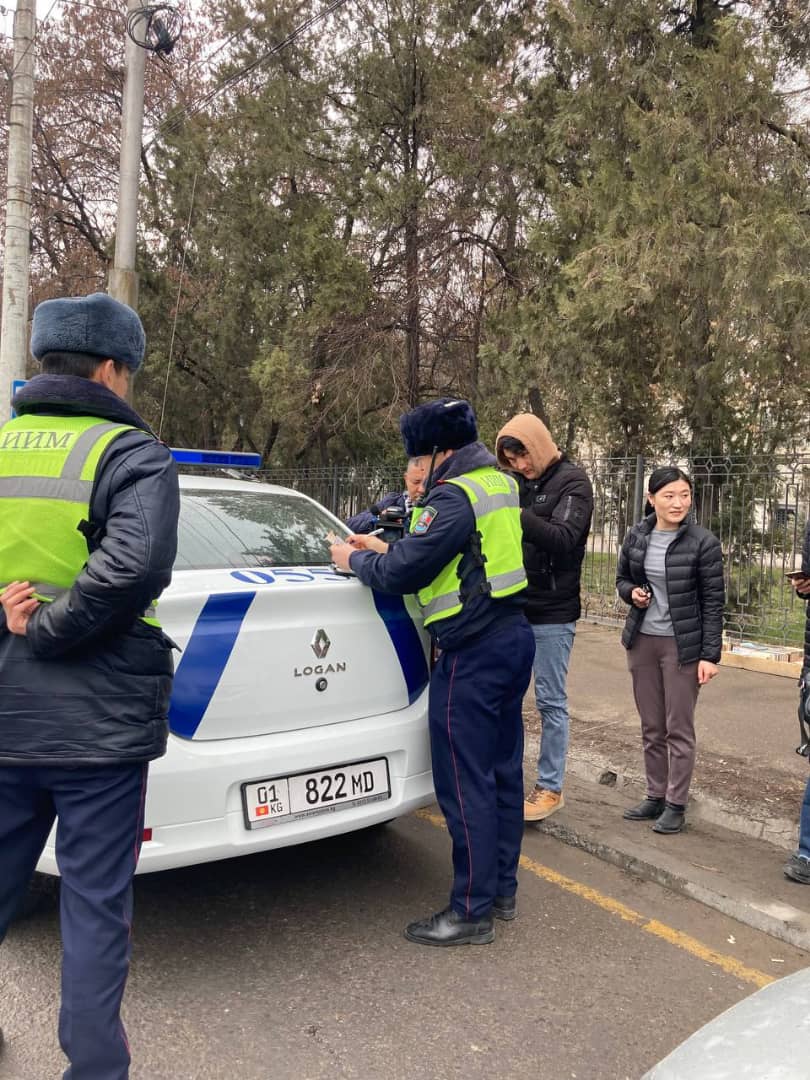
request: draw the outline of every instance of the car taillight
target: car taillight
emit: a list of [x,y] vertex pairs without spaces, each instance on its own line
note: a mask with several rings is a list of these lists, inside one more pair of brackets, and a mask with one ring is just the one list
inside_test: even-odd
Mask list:
[[153,832],[152,828],[144,828],[143,833],[143,842],[148,842],[152,840],[152,832]]

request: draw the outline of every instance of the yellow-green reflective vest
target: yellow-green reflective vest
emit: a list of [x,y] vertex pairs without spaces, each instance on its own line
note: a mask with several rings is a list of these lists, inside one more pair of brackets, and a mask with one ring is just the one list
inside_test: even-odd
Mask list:
[[[491,467],[484,467],[448,480],[464,491],[470,501],[475,517],[476,529],[479,536],[488,593],[494,598],[502,598],[518,592],[528,586],[522,556],[522,533],[517,482],[512,477]],[[462,610],[458,570],[462,557],[459,553],[429,585],[416,594],[423,613],[425,625],[456,615]],[[410,529],[412,533],[421,511],[418,507],[412,516]]]
[[[95,417],[25,416],[5,422],[0,428],[0,591],[11,581],[29,581],[35,588],[35,596],[43,602],[51,601],[72,586],[88,558],[87,540],[77,526],[90,518],[90,501],[97,469],[104,451],[116,437],[133,428],[129,425],[105,421]],[[153,605],[141,616],[147,624],[158,626]]]

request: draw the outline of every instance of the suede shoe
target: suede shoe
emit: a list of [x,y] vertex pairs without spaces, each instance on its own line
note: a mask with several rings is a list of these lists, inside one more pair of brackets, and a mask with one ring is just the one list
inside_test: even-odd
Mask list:
[[504,921],[509,921],[514,920],[517,916],[517,912],[516,897],[496,896],[493,903],[491,913],[494,917]]
[[657,819],[663,812],[665,808],[665,800],[647,796],[644,800],[635,806],[624,811],[622,815],[624,819],[633,821]]
[[491,915],[474,920],[466,920],[449,907],[423,920],[409,924],[404,932],[407,939],[418,944],[437,946],[446,946],[470,944],[488,944],[494,940],[495,934]]
[[679,833],[684,828],[685,822],[685,808],[666,802],[664,810],[653,826],[653,831],[660,834],[672,834]]
[[798,883],[810,885],[810,860],[794,853],[784,867],[783,871],[786,877]]
[[565,805],[562,792],[555,792],[536,785],[524,802],[524,821],[530,822],[544,820]]

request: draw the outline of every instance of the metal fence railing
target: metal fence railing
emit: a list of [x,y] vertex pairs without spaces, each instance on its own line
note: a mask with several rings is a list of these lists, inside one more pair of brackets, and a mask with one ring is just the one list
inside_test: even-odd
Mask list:
[[[692,475],[695,485],[694,511],[696,520],[720,537],[724,553],[727,598],[725,624],[728,638],[748,639],[799,647],[803,636],[805,604],[797,599],[784,574],[800,565],[803,534],[810,512],[810,453],[792,456],[695,458],[678,462]],[[611,458],[594,456],[581,461],[594,487],[594,514],[582,579],[584,613],[589,617],[614,621],[625,618],[626,608],[616,597],[614,584],[619,550],[627,528],[643,515],[645,482],[658,462],[639,457]],[[374,503],[383,493],[402,489],[402,470],[391,466],[334,466],[330,467],[270,470],[263,479],[300,490],[320,501],[343,520]]]
[[315,499],[344,521],[360,511],[367,509],[385,493],[404,490],[403,468],[380,466],[336,466],[330,467],[304,467],[296,469],[274,469],[265,473],[262,478],[267,481],[296,489]]
[[[802,540],[810,509],[810,454],[789,456],[696,458],[679,462],[692,476],[695,485],[694,518],[717,535],[723,546],[727,596],[725,619],[726,637],[798,646],[802,643],[806,607],[786,581],[785,573],[800,566]],[[642,517],[646,479],[655,466],[670,462],[652,462],[639,457],[615,459],[593,458],[582,462],[593,482],[595,501],[594,517],[583,574],[583,602],[587,615],[614,620],[623,619],[627,608],[615,597],[614,583],[619,549],[628,526]]]

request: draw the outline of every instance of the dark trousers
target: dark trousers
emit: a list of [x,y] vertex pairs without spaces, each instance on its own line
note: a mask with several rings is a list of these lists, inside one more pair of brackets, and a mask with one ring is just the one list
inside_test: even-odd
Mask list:
[[661,637],[639,633],[628,655],[628,666],[632,676],[634,696],[641,721],[643,747],[648,795],[653,798],[663,798],[676,805],[686,805],[696,754],[694,715],[698,694],[697,663],[679,665],[675,637]]
[[506,625],[468,647],[441,656],[431,676],[429,718],[435,791],[452,839],[454,877],[450,906],[464,918],[475,919],[489,914],[495,895],[513,896],[517,888],[516,874],[523,831],[523,736],[522,703],[531,677],[535,638],[528,623],[521,619]]
[[59,1041],[70,1063],[63,1080],[127,1080],[130,1054],[120,1014],[131,949],[132,880],[141,847],[147,774],[146,764],[106,767],[0,767],[0,942],[23,896],[57,814],[56,855],[61,876],[62,988],[59,1028]]

